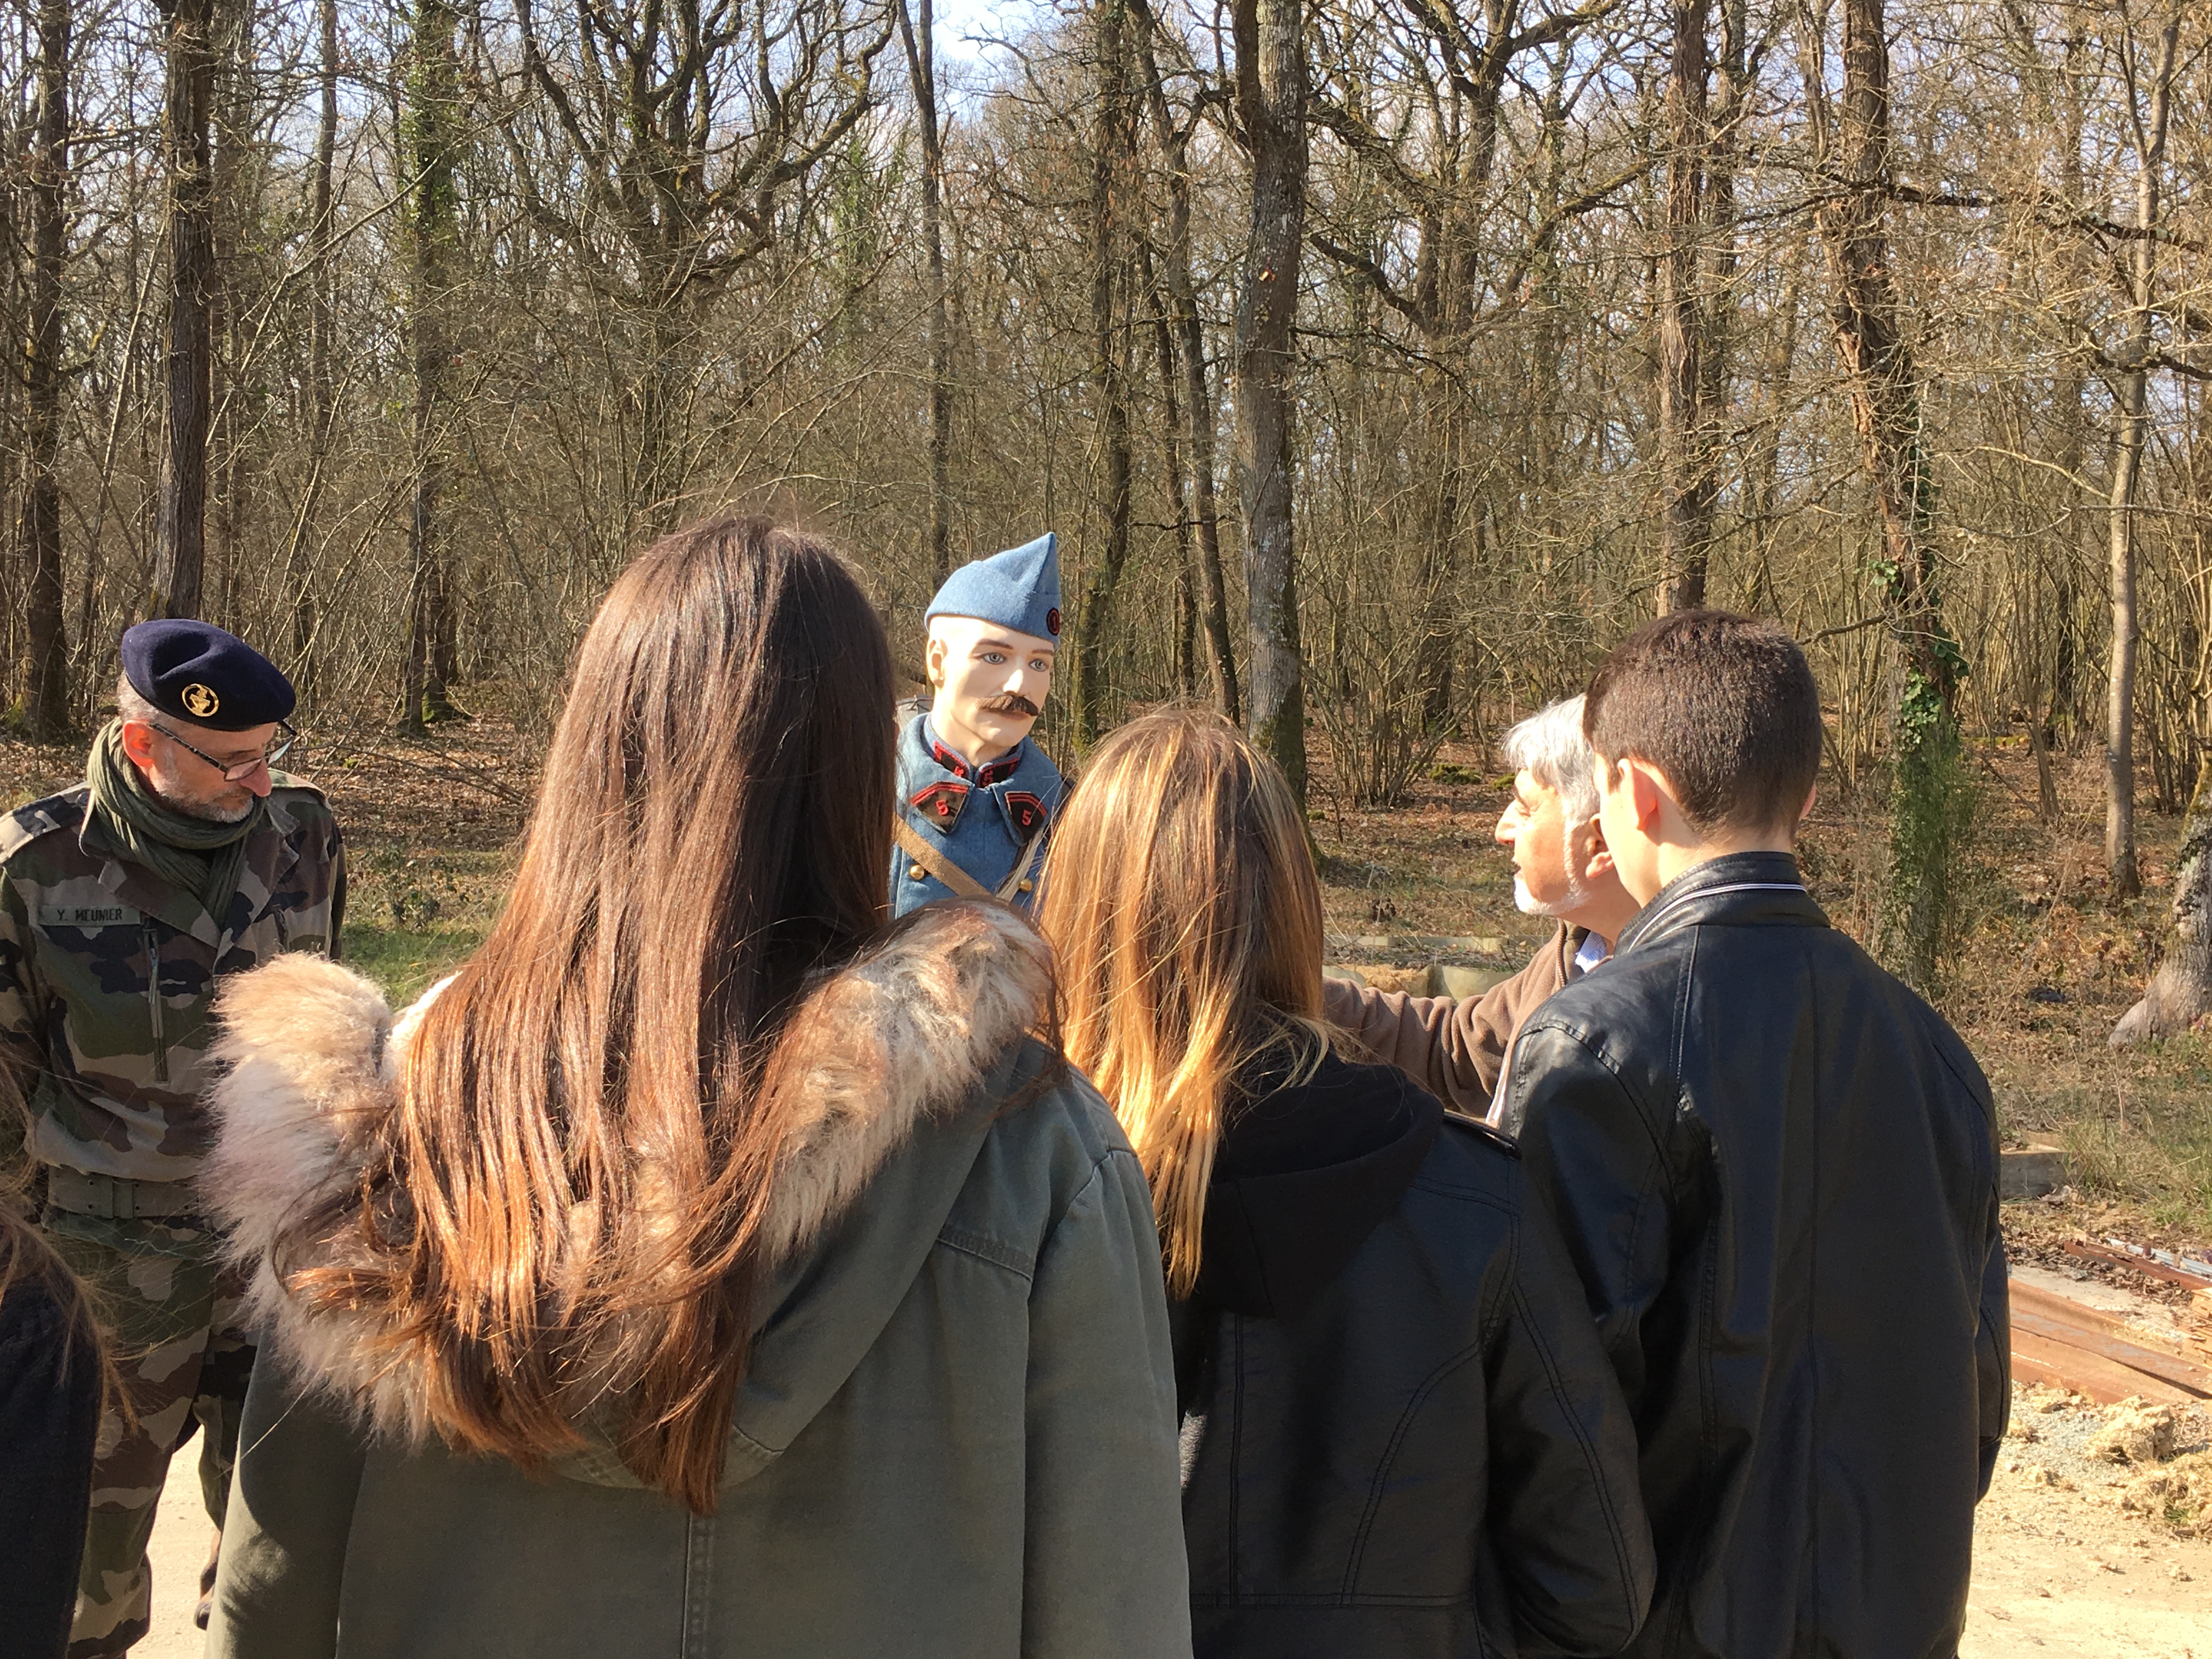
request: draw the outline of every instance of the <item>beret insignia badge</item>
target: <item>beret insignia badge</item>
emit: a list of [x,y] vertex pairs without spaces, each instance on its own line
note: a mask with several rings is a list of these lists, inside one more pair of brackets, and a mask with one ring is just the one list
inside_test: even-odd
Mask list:
[[910,805],[940,831],[949,833],[959,819],[969,793],[969,785],[946,779],[932,784],[912,797]]
[[1046,623],[1048,634],[1056,638],[1061,631],[1061,612],[1056,605],[1048,609],[1046,618]]
[[204,719],[215,715],[220,709],[220,699],[216,692],[204,684],[193,683],[185,687],[179,695],[180,700],[188,712],[197,719]]

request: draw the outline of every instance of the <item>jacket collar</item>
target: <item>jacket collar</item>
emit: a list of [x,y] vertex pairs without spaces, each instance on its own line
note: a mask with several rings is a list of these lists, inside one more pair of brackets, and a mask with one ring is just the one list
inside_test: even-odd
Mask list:
[[1011,779],[1018,769],[1031,745],[1027,737],[1004,755],[978,769],[938,736],[927,713],[921,716],[920,732],[922,744],[934,763],[952,777],[986,787]]
[[1807,891],[1794,855],[1772,852],[1747,852],[1723,855],[1692,867],[1667,884],[1624,930],[1614,948],[1617,957],[1690,927],[1708,924],[1828,926],[1827,918]]
[[[243,874],[250,874],[263,890],[261,897],[250,896],[240,928],[225,927],[228,917],[210,916],[198,895],[178,888],[155,872],[131,860],[104,831],[91,806],[88,787],[85,790],[77,838],[79,848],[88,857],[103,861],[99,881],[125,902],[210,947],[219,950],[258,915],[268,896],[275,894],[300,859],[298,822],[287,800],[273,790],[262,820],[246,839]],[[243,884],[232,896],[230,915],[234,915]],[[289,776],[278,787],[290,787]]]

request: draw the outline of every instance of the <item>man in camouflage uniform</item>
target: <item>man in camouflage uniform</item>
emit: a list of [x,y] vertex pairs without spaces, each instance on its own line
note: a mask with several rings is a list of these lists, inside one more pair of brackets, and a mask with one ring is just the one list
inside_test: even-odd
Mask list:
[[85,781],[0,819],[0,1052],[28,1099],[27,1153],[44,1184],[46,1233],[101,1304],[137,1422],[109,1411],[100,1426],[71,1659],[123,1654],[149,1627],[150,1587],[146,1551],[169,1460],[198,1427],[205,1427],[199,1470],[207,1511],[221,1528],[252,1347],[235,1322],[240,1304],[189,1184],[209,1145],[210,1012],[220,980],[290,950],[338,952],[345,884],[339,831],[320,792],[269,768],[289,745],[293,690],[276,667],[234,636],[201,623],[144,623],[125,635],[118,716],[95,740]]

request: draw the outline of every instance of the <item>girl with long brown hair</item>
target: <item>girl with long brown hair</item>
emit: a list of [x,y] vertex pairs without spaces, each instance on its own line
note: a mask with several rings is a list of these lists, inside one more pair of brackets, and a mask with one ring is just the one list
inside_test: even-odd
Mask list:
[[999,907],[947,902],[887,927],[883,882],[891,824],[891,678],[883,631],[854,579],[819,543],[757,520],[727,520],[665,538],[617,582],[583,643],[508,905],[484,945],[455,977],[394,1024],[374,989],[332,964],[284,958],[228,992],[220,1138],[204,1186],[232,1227],[263,1334],[216,1594],[211,1655],[428,1659],[435,1655],[1165,1655],[1187,1652],[1168,1342],[1143,1178],[1103,1103],[1026,1031],[1050,1022],[1049,958],[1027,923]]
[[1195,1653],[1280,1659],[1511,1654],[1527,1634],[1572,1654],[1613,1653],[1634,1635],[1651,1590],[1651,1543],[1638,1502],[1635,1433],[1561,1248],[1524,1196],[1512,1149],[1485,1127],[1453,1118],[1400,1072],[1346,1061],[1322,1019],[1322,896],[1297,805],[1275,766],[1214,714],[1174,708],[1131,721],[1096,750],[1058,826],[1045,867],[1039,921],[1059,956],[1066,1054],[1111,1101],[1151,1181],[1173,1310]]

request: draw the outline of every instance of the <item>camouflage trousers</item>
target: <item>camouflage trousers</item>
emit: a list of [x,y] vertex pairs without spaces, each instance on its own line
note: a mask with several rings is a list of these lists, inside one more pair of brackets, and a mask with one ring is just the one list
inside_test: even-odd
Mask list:
[[48,1210],[44,1230],[58,1253],[90,1290],[109,1334],[117,1367],[137,1419],[134,1428],[112,1409],[103,1412],[98,1436],[87,1534],[69,1659],[104,1659],[124,1654],[149,1629],[152,1583],[147,1551],[170,1460],[199,1427],[205,1429],[198,1465],[203,1499],[210,1519],[220,1528],[236,1455],[240,1419],[253,1354],[251,1340],[240,1328],[240,1286],[218,1264],[218,1236],[202,1227],[148,1220],[105,1220]]

